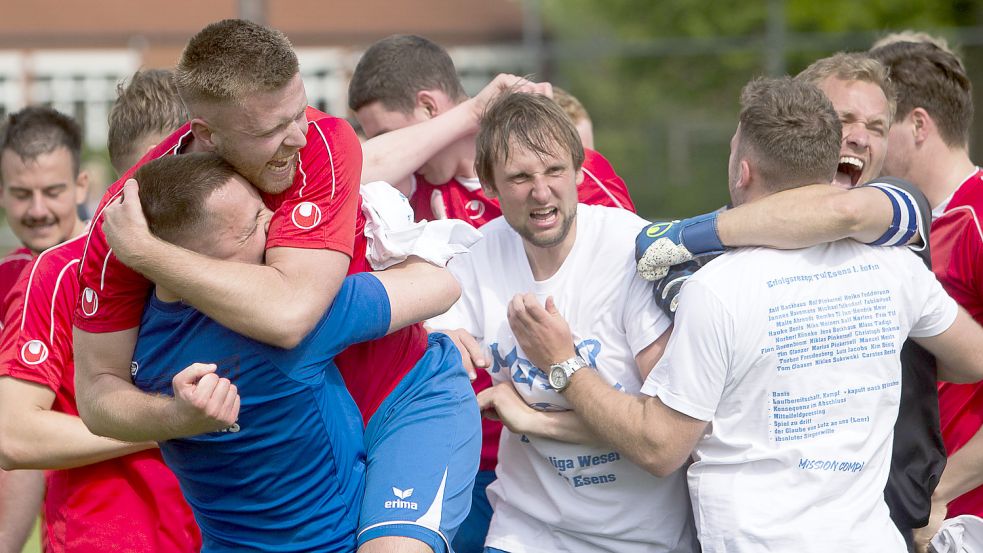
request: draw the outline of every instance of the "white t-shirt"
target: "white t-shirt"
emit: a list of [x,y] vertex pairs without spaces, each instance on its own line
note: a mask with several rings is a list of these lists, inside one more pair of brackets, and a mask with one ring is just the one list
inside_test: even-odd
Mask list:
[[958,309],[918,258],[906,249],[868,247],[849,240],[791,252],[748,247],[728,253],[709,263],[683,286],[676,326],[665,353],[641,391],[658,397],[670,408],[712,424],[695,449],[688,477],[698,531],[704,552],[795,551],[905,551],[905,543],[890,519],[883,495],[889,467],[894,426],[900,398],[900,352],[904,338],[934,336],[949,328]]
[[[542,303],[550,295],[570,326],[580,354],[594,366],[605,381],[628,393],[638,393],[642,386],[634,356],[661,336],[671,323],[654,303],[652,285],[634,275],[633,240],[646,222],[626,210],[580,204],[578,208],[576,242],[560,269],[549,279],[538,282],[533,278],[520,236],[500,217],[481,228],[485,237],[472,247],[472,253],[454,258],[448,266],[462,284],[463,296],[448,313],[430,322],[432,328],[464,328],[474,335],[490,355],[492,379],[497,383],[511,378],[519,394],[536,409],[569,410],[566,400],[548,386],[546,375],[528,361],[514,339],[506,317],[508,302],[518,293],[533,292]],[[660,480],[610,449],[566,443],[503,431],[496,481],[487,489],[494,512],[486,545],[513,553],[571,551],[607,551],[623,553],[662,551],[697,551],[683,470]]]

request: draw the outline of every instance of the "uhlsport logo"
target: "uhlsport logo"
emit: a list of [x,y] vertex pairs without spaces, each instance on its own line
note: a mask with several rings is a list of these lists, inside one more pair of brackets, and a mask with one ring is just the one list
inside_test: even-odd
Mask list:
[[471,199],[466,205],[466,212],[468,216],[471,220],[476,220],[483,216],[485,212],[485,207],[484,203],[476,199]]
[[404,490],[394,487],[392,487],[393,494],[399,499],[386,501],[384,506],[388,509],[405,509],[418,510],[418,504],[412,501],[408,501],[408,498],[412,496],[414,489],[410,488]]
[[310,229],[316,226],[320,223],[322,215],[320,208],[315,204],[311,202],[302,202],[295,207],[292,212],[292,221],[299,229]]
[[29,365],[35,365],[43,362],[48,358],[49,352],[48,348],[43,342],[35,339],[25,343],[21,350],[21,357],[24,362]]
[[97,312],[99,303],[97,293],[92,289],[88,287],[83,291],[81,302],[81,307],[84,314],[88,316],[92,316]]
[[650,238],[657,238],[661,236],[667,232],[677,221],[672,222],[660,223],[653,224],[648,227],[646,231],[646,235]]

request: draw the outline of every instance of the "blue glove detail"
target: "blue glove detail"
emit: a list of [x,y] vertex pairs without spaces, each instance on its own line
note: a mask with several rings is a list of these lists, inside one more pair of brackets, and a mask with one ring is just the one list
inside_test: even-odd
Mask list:
[[640,260],[651,245],[658,240],[666,239],[677,245],[682,245],[693,257],[723,253],[724,247],[717,231],[717,211],[691,218],[669,222],[659,222],[651,224],[642,230],[636,238],[636,260]]
[[698,260],[693,260],[688,262],[671,267],[665,277],[655,282],[654,294],[656,303],[663,312],[673,321],[678,305],[677,299],[683,285],[703,264]]

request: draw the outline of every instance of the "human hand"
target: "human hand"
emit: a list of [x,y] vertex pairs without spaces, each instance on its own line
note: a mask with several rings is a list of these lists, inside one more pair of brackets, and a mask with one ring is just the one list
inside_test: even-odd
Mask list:
[[568,324],[558,311],[552,297],[547,298],[545,306],[541,306],[533,294],[517,294],[510,302],[507,311],[507,318],[514,337],[526,356],[537,368],[548,374],[551,365],[572,358],[576,353],[571,331]]
[[643,229],[636,238],[636,251],[637,271],[641,277],[652,281],[664,278],[668,272],[669,267],[687,262],[698,256],[710,255],[722,253],[724,249],[716,228],[718,214],[714,212],[687,219],[668,222],[656,222]]
[[477,396],[479,407],[483,416],[488,419],[501,421],[509,430],[516,434],[526,434],[536,413],[534,409],[527,404],[516,391],[511,381],[506,381],[497,384],[478,393]]
[[119,200],[112,201],[104,208],[102,228],[108,243],[119,260],[125,264],[132,267],[139,254],[144,251],[146,242],[153,239],[140,203],[138,183],[133,179],[128,179],[124,185]]
[[933,497],[931,511],[928,524],[924,527],[913,530],[913,541],[916,553],[928,553],[934,551],[930,546],[931,540],[939,531],[947,515],[947,505],[945,502]]
[[553,97],[551,84],[547,82],[537,83],[515,75],[502,73],[498,75],[476,95],[471,99],[476,120],[480,120],[487,106],[500,96],[504,92],[515,92],[537,94],[541,94],[551,98]]
[[442,332],[452,339],[452,340],[457,347],[462,357],[462,363],[471,381],[474,381],[477,377],[477,369],[484,369],[489,366],[489,362],[481,347],[472,335],[464,329],[457,329],[453,330],[443,330]]
[[675,313],[678,307],[678,298],[683,284],[698,271],[702,265],[699,259],[695,259],[669,268],[666,276],[655,282],[654,294],[657,305],[674,322]]
[[189,436],[223,430],[233,425],[238,418],[240,407],[240,398],[236,387],[229,379],[216,375],[217,366],[213,364],[194,363],[176,374],[172,380],[174,394],[175,426],[179,436]]

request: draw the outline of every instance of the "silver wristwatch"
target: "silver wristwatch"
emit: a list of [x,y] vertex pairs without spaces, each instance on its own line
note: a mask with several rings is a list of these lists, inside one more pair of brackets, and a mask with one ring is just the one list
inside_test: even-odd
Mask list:
[[551,365],[549,373],[549,382],[552,389],[558,392],[562,392],[568,385],[571,377],[577,370],[589,366],[588,362],[578,355],[575,356],[565,361]]

